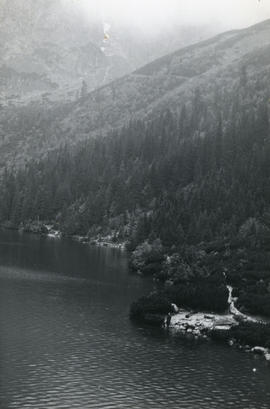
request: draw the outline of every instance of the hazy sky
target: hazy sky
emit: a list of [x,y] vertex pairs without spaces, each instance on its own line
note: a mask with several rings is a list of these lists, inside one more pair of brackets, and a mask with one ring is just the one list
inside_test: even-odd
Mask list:
[[82,8],[85,13],[90,17],[94,15],[101,15],[104,21],[114,21],[136,26],[152,31],[177,23],[194,23],[211,24],[216,23],[227,29],[244,27],[266,19],[270,17],[270,0],[62,0],[67,2],[72,3],[74,7]]

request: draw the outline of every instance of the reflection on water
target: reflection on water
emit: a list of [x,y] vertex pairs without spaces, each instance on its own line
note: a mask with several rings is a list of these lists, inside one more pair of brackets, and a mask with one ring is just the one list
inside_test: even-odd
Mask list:
[[[58,241],[10,232],[0,232],[0,405],[2,409],[93,408],[157,408],[206,409],[219,408],[262,409],[270,407],[270,369],[263,360],[227,347],[211,343],[186,341],[177,337],[169,337],[161,330],[133,326],[128,319],[128,310],[130,302],[149,290],[152,284],[128,273],[126,256],[117,250],[94,248],[69,241]],[[253,367],[257,367],[257,373],[252,372]]]

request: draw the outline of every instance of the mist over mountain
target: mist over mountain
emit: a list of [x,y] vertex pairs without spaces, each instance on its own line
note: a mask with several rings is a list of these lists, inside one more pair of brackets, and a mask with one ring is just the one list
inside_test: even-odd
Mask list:
[[[227,32],[211,39],[179,50],[153,62],[122,78],[91,92],[80,94],[75,101],[49,104],[46,100],[21,107],[5,107],[0,112],[0,129],[1,151],[0,156],[2,165],[13,165],[20,166],[30,159],[42,157],[48,151],[56,148],[65,143],[75,144],[80,141],[99,136],[103,136],[109,131],[122,126],[134,119],[153,118],[168,108],[174,113],[181,111],[183,104],[188,107],[199,92],[207,114],[202,122],[197,124],[199,134],[206,134],[216,125],[212,115],[217,105],[221,106],[225,120],[227,115],[226,103],[244,71],[251,86],[255,88],[257,81],[264,81],[263,96],[266,100],[269,87],[269,75],[270,19],[264,22],[246,29]],[[256,98],[262,98],[257,88],[248,103],[256,105]]]
[[[152,37],[145,34],[128,26],[114,23],[108,24],[98,14],[93,18],[89,19],[75,3],[70,3],[69,8],[62,0],[52,0],[48,1],[38,0],[0,0],[0,99],[2,104],[10,104],[25,103],[30,100],[43,98],[49,100],[74,99],[80,91],[82,81],[86,82],[89,91],[105,84],[134,70],[152,60],[180,47],[210,36],[214,29],[203,26],[188,27],[184,26],[174,27]],[[109,37],[104,38],[105,26],[109,27]]]

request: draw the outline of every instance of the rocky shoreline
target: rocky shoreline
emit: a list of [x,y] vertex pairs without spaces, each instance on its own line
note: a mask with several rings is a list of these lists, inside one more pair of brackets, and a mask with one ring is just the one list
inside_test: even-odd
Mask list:
[[[145,313],[143,321],[146,323],[162,326],[172,333],[179,333],[197,338],[224,340],[231,346],[235,345],[247,352],[251,352],[264,356],[267,361],[270,361],[270,349],[259,345],[251,346],[240,342],[232,337],[227,337],[232,329],[237,327],[243,323],[251,323],[261,325],[266,325],[270,323],[262,319],[244,314],[237,309],[235,305],[237,298],[233,297],[233,288],[227,285],[228,293],[228,312],[223,314],[192,311],[178,308],[175,304],[170,305],[172,311],[168,314],[156,313]],[[112,241],[113,236],[101,236],[93,237],[76,235],[70,236],[66,236],[52,224],[47,224],[39,222],[35,222],[18,226],[2,225],[0,227],[7,229],[20,230],[18,231],[42,235],[54,239],[59,239],[63,237],[68,237],[81,243],[95,246],[115,248],[124,250],[126,246],[126,242],[118,242]]]
[[174,333],[180,333],[192,336],[196,338],[213,338],[228,341],[229,346],[237,346],[245,351],[263,355],[266,360],[270,362],[270,349],[260,346],[255,346],[243,345],[236,339],[228,337],[227,334],[230,334],[230,330],[238,326],[242,323],[249,323],[261,325],[267,325],[268,323],[261,319],[258,319],[241,313],[235,306],[236,298],[232,297],[233,288],[231,286],[227,286],[228,290],[228,314],[211,314],[200,312],[195,312],[179,309],[175,304],[171,305],[175,313],[166,315],[163,320],[163,327]]
[[200,336],[207,335],[211,331],[216,330],[221,331],[225,331],[231,329],[231,327],[238,324],[233,315],[231,314],[221,315],[217,314],[195,313],[182,310],[176,314],[171,317],[169,326],[167,323],[167,316],[166,318],[165,327],[166,325],[170,328],[176,331],[191,333],[196,336]]
[[63,237],[67,237],[71,239],[79,242],[83,244],[87,244],[100,247],[106,247],[118,249],[125,250],[126,246],[126,242],[120,241],[115,242],[111,235],[104,236],[100,235],[94,237],[75,235],[68,236],[59,230],[52,224],[47,224],[39,222],[31,222],[33,223],[21,224],[18,226],[3,223],[0,227],[4,229],[15,230],[26,233],[36,234],[48,237],[54,239],[59,239]]

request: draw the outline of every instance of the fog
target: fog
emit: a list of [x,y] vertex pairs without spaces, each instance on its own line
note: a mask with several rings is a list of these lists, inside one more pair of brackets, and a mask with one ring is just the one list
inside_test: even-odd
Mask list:
[[67,6],[82,10],[88,19],[100,18],[104,21],[112,22],[118,24],[130,26],[150,33],[159,31],[165,28],[169,28],[176,24],[209,25],[219,26],[221,30],[236,28],[240,28],[251,25],[266,19],[270,18],[270,0],[62,0]]

